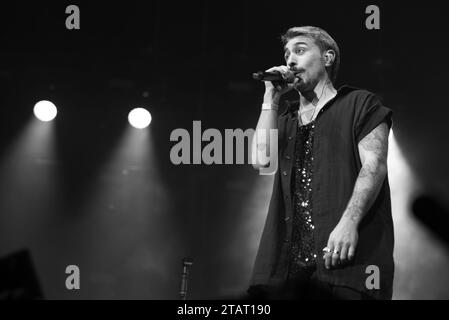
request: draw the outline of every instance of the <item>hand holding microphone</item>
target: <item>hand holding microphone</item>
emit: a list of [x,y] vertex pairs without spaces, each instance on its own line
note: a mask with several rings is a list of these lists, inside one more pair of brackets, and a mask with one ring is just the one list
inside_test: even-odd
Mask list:
[[278,104],[281,96],[285,93],[295,88],[301,79],[292,71],[286,66],[276,66],[278,67],[273,67],[263,72],[254,73],[252,78],[265,82],[265,88],[264,103],[269,103]]
[[276,71],[261,71],[254,73],[253,72],[253,77],[255,80],[264,81],[275,81],[282,82],[293,83],[295,79],[295,73],[290,70],[287,70],[287,72],[283,73]]

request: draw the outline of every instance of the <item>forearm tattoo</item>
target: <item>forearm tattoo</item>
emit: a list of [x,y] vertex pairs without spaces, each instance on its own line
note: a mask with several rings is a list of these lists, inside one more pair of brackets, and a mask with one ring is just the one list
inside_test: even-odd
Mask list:
[[354,191],[345,211],[344,215],[353,221],[359,223],[363,217],[375,201],[380,190],[387,172],[388,135],[389,129],[386,123],[382,123],[361,140],[358,146],[361,160],[362,166],[355,184]]

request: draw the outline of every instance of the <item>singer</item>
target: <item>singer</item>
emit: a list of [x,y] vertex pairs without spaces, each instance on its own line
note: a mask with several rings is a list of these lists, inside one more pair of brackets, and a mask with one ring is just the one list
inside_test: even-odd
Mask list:
[[[388,135],[392,124],[392,110],[386,108],[374,94],[366,90],[345,86],[334,88],[340,61],[340,51],[338,45],[328,33],[319,27],[292,27],[282,36],[286,65],[271,68],[265,72],[294,73],[296,77],[293,82],[281,81],[266,81],[261,113],[257,125],[257,133],[272,129],[278,129],[278,169],[276,173],[268,212],[253,270],[250,286],[247,291],[250,299],[391,299],[394,270],[393,252],[394,236],[387,168]],[[255,169],[268,165],[257,160],[268,158],[260,156],[269,150],[269,135],[257,134],[252,141],[252,161]],[[299,95],[299,101],[286,103],[285,112],[277,115],[281,96],[294,89]]]

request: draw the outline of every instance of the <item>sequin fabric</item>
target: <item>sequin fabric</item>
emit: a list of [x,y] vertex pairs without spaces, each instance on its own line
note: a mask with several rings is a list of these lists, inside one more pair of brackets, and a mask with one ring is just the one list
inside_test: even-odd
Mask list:
[[314,226],[312,218],[312,174],[313,150],[314,122],[309,123],[298,127],[295,148],[295,159],[293,168],[294,172],[294,179],[292,179],[292,183],[294,198],[294,208],[292,236],[292,242],[290,253],[290,262],[289,275],[294,276],[300,272],[312,269],[316,266],[316,254],[314,244]]

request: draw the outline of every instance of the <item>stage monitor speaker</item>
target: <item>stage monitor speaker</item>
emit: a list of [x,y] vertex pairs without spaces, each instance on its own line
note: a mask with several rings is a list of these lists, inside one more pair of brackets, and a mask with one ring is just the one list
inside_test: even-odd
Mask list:
[[5,257],[0,258],[0,300],[39,300],[44,298],[35,272],[30,253],[27,249],[25,249],[13,253]]

